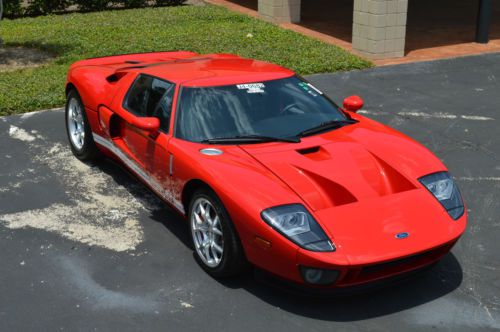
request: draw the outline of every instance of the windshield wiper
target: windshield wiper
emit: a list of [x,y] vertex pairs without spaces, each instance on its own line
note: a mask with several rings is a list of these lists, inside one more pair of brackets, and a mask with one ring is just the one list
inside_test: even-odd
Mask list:
[[206,139],[202,140],[201,143],[210,144],[249,144],[254,143],[275,142],[279,142],[300,143],[300,137],[277,137],[257,135],[236,135],[238,136],[226,137],[218,137]]
[[303,131],[298,134],[297,136],[302,137],[308,136],[325,131],[342,127],[346,125],[357,123],[359,121],[348,119],[350,120],[332,120],[324,122],[320,124],[319,125]]

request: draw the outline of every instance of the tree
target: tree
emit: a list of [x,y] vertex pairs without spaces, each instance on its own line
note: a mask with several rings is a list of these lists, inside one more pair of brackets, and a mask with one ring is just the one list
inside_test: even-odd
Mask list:
[[[0,0],[0,21],[2,20],[3,14],[3,0]],[[4,46],[3,45],[3,41],[1,37],[0,38],[0,47]]]

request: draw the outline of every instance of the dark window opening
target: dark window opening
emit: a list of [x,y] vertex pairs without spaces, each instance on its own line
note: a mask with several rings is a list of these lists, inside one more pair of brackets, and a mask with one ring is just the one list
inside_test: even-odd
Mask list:
[[140,75],[135,81],[127,94],[124,106],[126,109],[135,115],[141,117],[157,117],[160,121],[160,129],[165,132],[168,132],[175,85],[169,82],[146,75]]

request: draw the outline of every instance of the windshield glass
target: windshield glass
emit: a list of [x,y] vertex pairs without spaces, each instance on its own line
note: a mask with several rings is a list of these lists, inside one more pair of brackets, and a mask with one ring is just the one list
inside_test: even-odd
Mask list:
[[176,128],[176,136],[182,139],[195,142],[199,142],[216,138],[224,138],[253,135],[276,137],[292,137],[303,131],[329,121],[342,121],[347,119],[336,105],[310,84],[297,77],[245,84],[200,88],[183,88],[180,98],[180,102]]

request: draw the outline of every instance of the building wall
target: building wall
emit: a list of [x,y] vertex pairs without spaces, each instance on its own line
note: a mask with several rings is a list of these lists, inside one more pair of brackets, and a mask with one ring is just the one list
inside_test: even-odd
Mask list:
[[366,56],[372,58],[383,58],[400,57],[404,56],[404,52],[408,4],[408,0],[354,0],[353,27],[353,36],[352,41],[353,49]]
[[299,22],[300,20],[301,0],[258,0],[258,7],[259,15],[263,18],[269,21],[277,23]]
[[[407,14],[408,8],[408,0],[354,0],[354,6],[352,32],[352,46],[355,51],[367,57],[375,59],[385,58],[400,57],[404,56]],[[261,17],[269,21],[277,23],[290,22],[300,22],[301,0],[258,0],[258,10]]]

